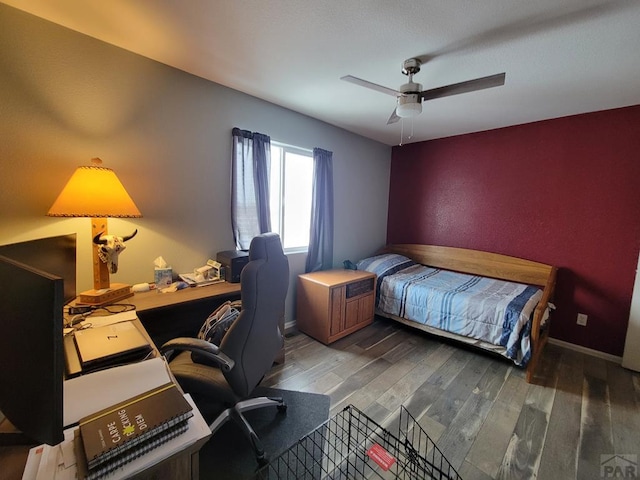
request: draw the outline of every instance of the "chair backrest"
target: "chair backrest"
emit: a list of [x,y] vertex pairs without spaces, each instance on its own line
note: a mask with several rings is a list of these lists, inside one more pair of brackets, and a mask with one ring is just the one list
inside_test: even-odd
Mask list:
[[241,293],[242,307],[240,315],[230,328],[220,345],[220,350],[236,362],[234,368],[224,374],[227,381],[237,395],[246,396],[255,388],[262,378],[269,370],[283,345],[283,337],[278,324],[284,318],[285,304],[289,281],[289,265],[281,244],[280,237],[274,233],[265,233],[253,238],[249,252],[249,261],[241,272]]

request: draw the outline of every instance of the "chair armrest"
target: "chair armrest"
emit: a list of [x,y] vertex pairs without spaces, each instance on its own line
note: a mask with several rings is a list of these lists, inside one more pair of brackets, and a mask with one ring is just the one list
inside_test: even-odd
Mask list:
[[165,343],[160,349],[161,354],[165,356],[174,351],[187,351],[196,352],[203,355],[217,364],[224,371],[230,371],[234,366],[234,361],[226,355],[220,351],[218,346],[205,340],[194,338],[185,337],[173,339]]

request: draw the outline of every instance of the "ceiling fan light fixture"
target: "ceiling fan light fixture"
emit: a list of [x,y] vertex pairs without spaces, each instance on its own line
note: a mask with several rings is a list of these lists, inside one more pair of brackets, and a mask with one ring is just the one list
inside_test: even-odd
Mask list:
[[397,115],[402,118],[407,118],[414,117],[418,115],[422,112],[422,105],[419,103],[410,104],[398,105],[396,112]]
[[422,112],[422,105],[418,94],[410,94],[398,98],[398,104],[396,108],[396,112],[397,116],[403,118],[407,118],[414,117],[418,115]]

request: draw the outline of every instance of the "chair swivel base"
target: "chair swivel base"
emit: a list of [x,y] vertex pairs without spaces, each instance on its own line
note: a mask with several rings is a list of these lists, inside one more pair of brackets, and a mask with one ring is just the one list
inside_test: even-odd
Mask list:
[[216,419],[208,426],[214,435],[225,423],[232,419],[241,429],[250,442],[254,451],[257,460],[260,465],[265,465],[267,461],[262,443],[255,432],[242,413],[251,410],[272,406],[276,406],[279,412],[285,412],[287,408],[282,397],[258,397],[241,401],[220,413]]

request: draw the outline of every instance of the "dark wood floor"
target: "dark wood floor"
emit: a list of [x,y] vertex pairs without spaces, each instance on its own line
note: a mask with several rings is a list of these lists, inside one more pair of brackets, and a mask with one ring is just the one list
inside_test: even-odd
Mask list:
[[[322,344],[303,334],[289,335],[286,340],[286,363],[274,368],[263,382],[265,386],[326,394],[330,396],[332,416],[350,403],[384,426],[397,417],[400,405],[405,406],[464,479],[602,479],[601,468],[616,462],[636,462],[640,455],[640,374],[626,370],[617,364],[552,345],[546,346],[535,384],[526,384],[523,371],[501,359],[440,340],[384,319],[377,319],[373,324],[328,346]],[[626,456],[609,460],[615,455]]]

